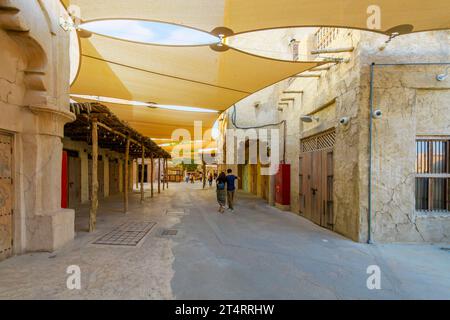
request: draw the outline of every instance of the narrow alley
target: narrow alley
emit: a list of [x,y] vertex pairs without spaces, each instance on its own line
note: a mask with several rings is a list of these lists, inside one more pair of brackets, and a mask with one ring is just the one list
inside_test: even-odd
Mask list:
[[[301,217],[275,209],[254,196],[240,192],[235,213],[218,214],[214,188],[203,190],[200,184],[169,184],[169,189],[151,199],[147,192],[142,205],[138,191],[130,195],[130,213],[125,215],[122,210],[122,198],[114,196],[100,202],[97,230],[91,234],[87,232],[89,206],[77,211],[75,241],[53,253],[32,253],[14,257],[0,263],[0,299],[276,299],[450,299],[450,254],[438,245],[423,244],[419,245],[396,244],[370,245],[355,243],[318,226]],[[150,230],[136,246],[93,244],[107,234],[111,234],[116,228],[131,223],[147,226]],[[369,290],[366,285],[367,267],[377,265],[381,270],[381,290]],[[68,266],[80,266],[81,274],[81,290],[67,290]]]

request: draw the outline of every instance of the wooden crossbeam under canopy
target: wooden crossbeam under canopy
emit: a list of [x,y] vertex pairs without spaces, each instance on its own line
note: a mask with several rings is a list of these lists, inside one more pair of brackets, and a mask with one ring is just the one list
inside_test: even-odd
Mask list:
[[[160,164],[162,159],[166,164],[169,157],[170,159],[170,154],[161,148],[149,138],[143,136],[129,126],[118,118],[105,106],[99,103],[70,103],[70,111],[76,115],[76,120],[66,125],[64,129],[64,136],[76,141],[83,141],[92,146],[92,175],[91,182],[92,186],[91,203],[89,218],[89,232],[95,231],[98,205],[98,177],[97,175],[99,147],[125,154],[124,175],[124,212],[128,213],[129,187],[129,183],[130,171],[129,173],[130,160],[141,158],[142,164],[145,158],[152,158],[152,176],[153,174],[153,159],[158,159]],[[144,199],[144,195],[143,174],[141,174],[141,203]],[[153,180],[152,182],[152,198],[153,196]]]
[[74,122],[70,123],[65,126],[64,135],[75,141],[84,141],[91,145],[92,143],[92,137],[91,133],[92,127],[92,121],[95,117],[98,127],[98,141],[99,147],[125,154],[127,138],[130,137],[130,146],[129,155],[131,159],[142,158],[142,147],[145,147],[145,158],[170,158],[170,154],[157,145],[154,141],[149,138],[142,135],[117,117],[105,106],[96,102],[90,102],[88,103],[70,103],[70,111],[75,114],[77,118]]

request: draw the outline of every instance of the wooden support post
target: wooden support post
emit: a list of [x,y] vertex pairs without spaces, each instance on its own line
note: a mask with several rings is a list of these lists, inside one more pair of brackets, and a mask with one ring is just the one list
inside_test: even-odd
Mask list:
[[168,190],[169,186],[169,171],[168,164],[168,160],[166,157],[166,187]]
[[144,166],[145,152],[145,148],[143,144],[142,146],[142,150],[141,165],[142,167],[140,180],[141,190],[141,203],[144,202]]
[[128,135],[126,143],[125,158],[125,166],[124,185],[124,213],[128,213],[128,198],[129,186],[129,156],[130,142],[130,138]]
[[98,132],[97,119],[93,119],[91,124],[92,142],[92,164],[91,185],[92,183],[91,192],[92,190],[91,198],[91,202],[89,220],[89,232],[95,231],[96,225],[96,220],[98,205],[98,190],[99,186],[98,181]]
[[158,158],[158,194],[162,193],[161,192],[161,160],[162,159]]
[[137,158],[136,160],[136,177],[135,175],[136,181],[136,189],[139,189],[139,162]]
[[162,174],[163,178],[162,181],[163,191],[165,190],[165,186],[166,174],[165,176],[166,171],[165,158],[163,158],[162,161]]
[[154,159],[152,154],[151,156],[151,169],[150,167],[151,173],[151,180],[150,178],[151,182],[151,196],[153,199],[154,195]]

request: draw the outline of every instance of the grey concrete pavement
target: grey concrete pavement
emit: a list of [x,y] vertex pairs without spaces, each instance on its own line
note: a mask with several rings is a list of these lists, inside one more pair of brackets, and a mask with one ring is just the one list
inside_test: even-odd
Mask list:
[[[369,245],[355,243],[319,227],[296,215],[279,211],[250,195],[238,194],[235,212],[218,215],[214,189],[202,190],[200,184],[170,185],[169,189],[151,199],[147,195],[144,204],[139,204],[139,194],[132,195],[129,214],[123,215],[120,196],[101,201],[97,232],[92,234],[86,233],[88,207],[80,208],[77,217],[77,236],[75,241],[56,253],[37,253],[18,256],[0,263],[0,299],[301,299],[450,299],[450,253],[440,249],[450,245]],[[157,223],[138,247],[100,246],[91,243],[126,221],[147,221]],[[78,265],[81,270],[81,290],[68,290],[66,286],[66,270],[69,265]],[[369,276],[366,272],[369,265],[378,265],[381,270],[381,290],[367,290],[366,281]],[[165,229],[178,230],[177,236],[161,235]]]

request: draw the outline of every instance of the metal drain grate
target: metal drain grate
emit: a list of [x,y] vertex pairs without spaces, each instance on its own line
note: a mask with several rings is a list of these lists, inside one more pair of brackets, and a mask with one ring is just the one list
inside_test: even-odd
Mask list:
[[188,214],[187,210],[185,209],[172,209],[170,210],[166,210],[166,215],[183,216]]
[[92,243],[95,244],[104,245],[119,246],[137,246],[149,232],[153,227],[157,223],[151,222],[127,222],[114,229],[114,230],[104,235]]
[[163,230],[162,235],[165,236],[174,236],[178,234],[178,230],[173,229],[169,229],[167,230]]

